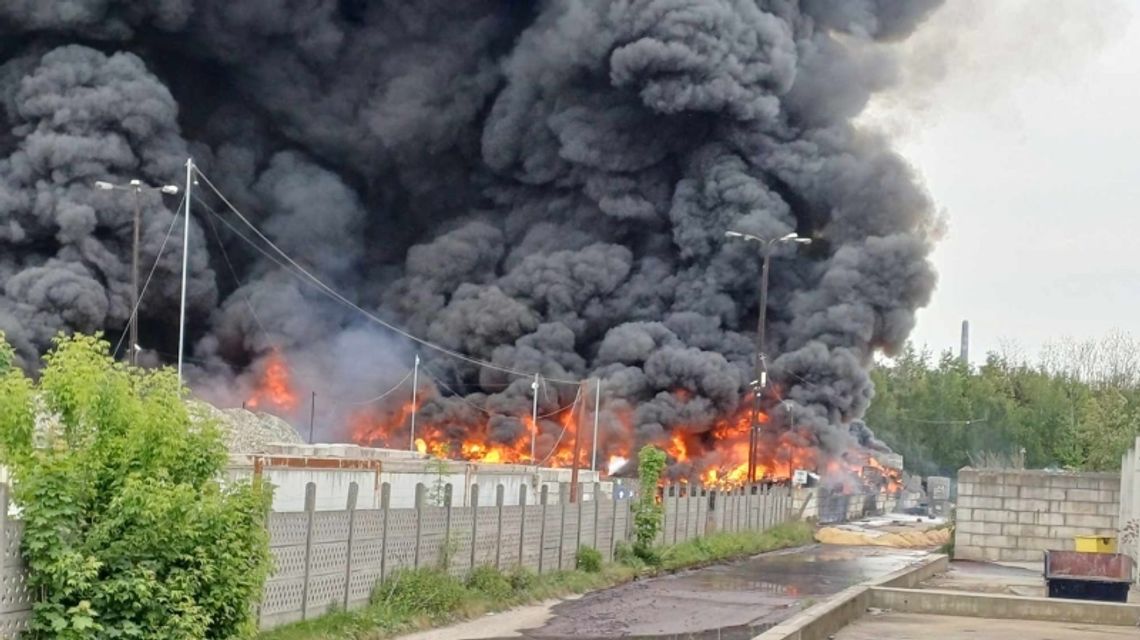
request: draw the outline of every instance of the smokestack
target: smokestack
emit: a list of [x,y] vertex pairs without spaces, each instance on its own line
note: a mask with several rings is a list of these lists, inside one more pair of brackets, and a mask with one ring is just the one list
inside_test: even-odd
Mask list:
[[965,364],[969,363],[969,320],[963,320],[961,330],[960,357],[960,361]]

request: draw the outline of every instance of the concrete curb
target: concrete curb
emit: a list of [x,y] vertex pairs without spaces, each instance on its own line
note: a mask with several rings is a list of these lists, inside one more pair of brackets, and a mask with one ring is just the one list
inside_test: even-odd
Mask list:
[[1140,623],[1140,605],[1132,604],[1028,597],[999,594],[982,594],[943,590],[925,590],[873,587],[870,591],[870,606],[901,613],[1003,619],[1020,619],[1082,624],[1091,624],[1133,627]]
[[864,614],[871,601],[873,587],[912,587],[931,577],[948,569],[950,559],[944,555],[935,555],[913,566],[907,567],[877,579],[846,589],[827,600],[811,607],[753,638],[753,640],[825,640],[840,629]]
[[1018,619],[1130,627],[1140,625],[1140,605],[1054,599],[914,588],[924,581],[949,569],[949,557],[937,554],[918,564],[844,590],[826,601],[813,606],[757,636],[752,640],[826,640],[841,629],[864,615],[869,607],[903,613],[983,618]]

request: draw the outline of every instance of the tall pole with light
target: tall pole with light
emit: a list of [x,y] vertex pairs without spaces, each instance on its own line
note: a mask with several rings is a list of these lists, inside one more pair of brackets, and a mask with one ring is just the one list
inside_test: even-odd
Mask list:
[[753,391],[753,402],[751,426],[749,440],[748,469],[748,484],[755,482],[755,459],[757,454],[760,426],[761,402],[767,383],[767,375],[765,357],[765,338],[767,303],[767,295],[771,256],[774,246],[785,243],[810,244],[812,239],[800,237],[794,232],[778,238],[766,239],[750,234],[730,230],[725,233],[726,237],[757,243],[761,247],[762,265],[757,333],[757,351],[755,363],[755,378],[752,383]]
[[134,216],[133,222],[132,263],[132,290],[131,313],[128,320],[129,338],[129,362],[133,365],[137,365],[138,352],[140,348],[138,344],[138,312],[140,304],[139,275],[139,266],[141,215],[141,192],[146,191],[152,191],[170,195],[178,194],[179,188],[174,185],[149,186],[136,178],[123,186],[104,181],[97,181],[93,184],[96,189],[109,191],[113,190],[128,191],[133,193]]

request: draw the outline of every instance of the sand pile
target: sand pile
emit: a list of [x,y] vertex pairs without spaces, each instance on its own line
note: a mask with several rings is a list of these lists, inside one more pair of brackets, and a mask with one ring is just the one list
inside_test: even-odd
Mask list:
[[952,530],[946,527],[925,529],[901,528],[894,530],[890,527],[879,529],[868,529],[849,527],[823,527],[816,532],[815,538],[818,542],[826,544],[857,546],[879,546],[908,549],[913,548],[929,548],[938,547],[950,541]]

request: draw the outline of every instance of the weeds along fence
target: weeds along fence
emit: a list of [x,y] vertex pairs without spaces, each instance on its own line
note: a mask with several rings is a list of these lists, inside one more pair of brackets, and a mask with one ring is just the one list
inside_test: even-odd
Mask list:
[[[612,499],[594,485],[593,500],[570,502],[565,484],[554,501],[545,488],[535,497],[522,487],[517,505],[505,505],[504,486],[497,487],[495,504],[450,507],[450,487],[440,495],[421,484],[416,487],[415,508],[390,508],[390,486],[382,484],[380,509],[356,509],[358,486],[351,484],[344,510],[315,510],[316,485],[308,484],[304,511],[271,513],[267,521],[274,569],[266,584],[257,616],[262,630],[314,617],[338,608],[348,609],[366,605],[376,584],[401,569],[440,567],[461,578],[474,567],[487,565],[506,570],[520,566],[541,573],[574,568],[577,549],[585,545],[597,549],[606,560],[612,560],[616,546],[633,538],[633,520],[630,499]],[[761,531],[794,519],[792,492],[786,487],[756,487],[728,492],[693,490],[683,484],[666,486],[661,496],[664,518],[658,541],[667,546],[720,531]],[[17,518],[3,518],[4,559],[0,575],[0,638],[14,638],[26,626],[33,600],[25,585],[19,550],[21,524]],[[7,486],[0,484],[0,500],[7,505]]]

